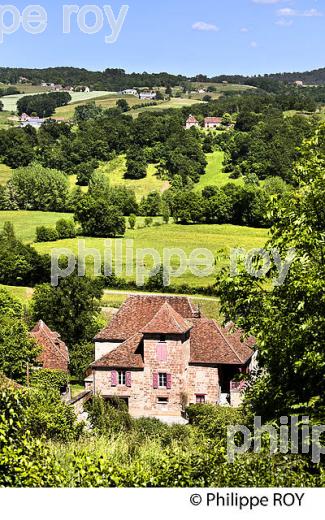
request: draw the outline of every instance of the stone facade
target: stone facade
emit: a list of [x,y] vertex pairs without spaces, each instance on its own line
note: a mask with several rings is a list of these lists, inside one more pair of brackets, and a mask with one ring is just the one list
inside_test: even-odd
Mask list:
[[120,398],[127,402],[130,414],[135,417],[180,418],[188,404],[203,403],[221,403],[222,389],[229,386],[229,404],[239,405],[240,394],[233,395],[231,404],[230,382],[234,375],[246,370],[254,352],[248,344],[241,342],[239,332],[232,334],[219,326],[212,320],[202,317],[186,298],[142,296],[130,297],[106,328],[100,332],[95,340],[96,360],[91,366],[92,375],[87,377],[87,387],[92,386],[93,393],[102,395],[105,399]]

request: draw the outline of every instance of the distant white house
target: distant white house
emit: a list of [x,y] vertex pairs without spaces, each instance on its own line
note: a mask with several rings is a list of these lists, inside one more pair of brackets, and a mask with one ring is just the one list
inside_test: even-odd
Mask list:
[[200,94],[204,94],[208,91],[206,89],[202,88],[198,90],[198,93]]
[[199,127],[199,123],[197,119],[194,116],[190,115],[189,116],[186,122],[186,129],[189,129],[193,127]]
[[122,94],[125,95],[131,95],[138,96],[138,91],[135,89],[126,89],[122,91]]
[[29,125],[37,129],[41,127],[41,126],[45,121],[45,119],[40,118],[37,116],[33,117],[29,116],[25,113],[23,113],[20,118],[20,127],[23,128]]
[[211,129],[216,128],[221,126],[222,122],[222,118],[220,117],[206,117],[204,120],[204,128],[207,129]]
[[142,92],[139,94],[139,98],[142,100],[152,100],[156,98],[157,96],[156,92]]
[[303,87],[304,85],[303,81],[298,81],[300,80],[294,82],[294,83],[296,86]]

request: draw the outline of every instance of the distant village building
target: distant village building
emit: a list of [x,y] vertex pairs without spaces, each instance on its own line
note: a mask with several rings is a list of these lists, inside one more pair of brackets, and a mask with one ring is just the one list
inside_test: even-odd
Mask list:
[[208,91],[207,90],[203,88],[204,89],[199,89],[198,92],[200,94],[204,94]]
[[190,115],[189,116],[186,122],[186,129],[189,129],[193,127],[199,127],[199,123],[197,119],[194,116]]
[[37,361],[44,369],[61,370],[68,373],[69,361],[69,353],[66,345],[60,338],[59,333],[53,332],[41,319],[33,329],[30,334],[36,340],[37,344],[41,347],[41,351],[38,357]]
[[92,388],[93,394],[99,394],[108,401],[117,397],[125,401],[132,417],[155,417],[170,422],[182,422],[184,409],[188,404],[212,403],[239,406],[245,385],[244,381],[240,381],[240,374],[249,373],[253,365],[254,353],[253,346],[255,342],[254,338],[243,339],[241,331],[231,327],[223,328],[214,321],[203,316],[198,308],[186,297],[147,295],[149,296],[130,296],[110,322],[95,338],[95,360],[90,366],[91,373],[86,380],[86,389]]
[[296,81],[293,83],[297,86],[302,87],[304,86],[304,82],[302,81],[298,81],[300,80]]
[[157,95],[156,92],[142,92],[139,94],[139,98],[142,100],[152,100],[156,99]]
[[222,123],[222,118],[220,117],[206,117],[204,120],[204,128],[207,129],[211,129],[220,127]]
[[135,89],[126,89],[122,91],[122,94],[125,95],[131,95],[139,97],[138,96],[138,91]]
[[39,118],[38,116],[29,116],[25,113],[23,113],[20,117],[20,127],[23,128],[29,125],[37,129],[41,127],[41,125],[47,120],[43,118]]

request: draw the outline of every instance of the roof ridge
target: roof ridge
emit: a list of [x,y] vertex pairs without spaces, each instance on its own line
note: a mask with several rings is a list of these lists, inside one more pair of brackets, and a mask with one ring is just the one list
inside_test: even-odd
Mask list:
[[[42,328],[42,333],[44,333],[48,339],[57,351],[66,361],[70,361],[70,358],[69,353],[66,355],[61,352],[61,350],[55,343],[52,337],[47,333],[46,329],[47,327],[52,333],[53,333],[43,320],[39,320],[46,328],[43,327]],[[66,346],[66,345],[61,339],[57,338],[58,340]]]

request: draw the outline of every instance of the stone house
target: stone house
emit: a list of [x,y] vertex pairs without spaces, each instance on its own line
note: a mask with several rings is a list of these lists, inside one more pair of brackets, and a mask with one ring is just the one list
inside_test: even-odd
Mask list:
[[151,296],[130,296],[110,322],[95,338],[95,360],[90,367],[86,386],[109,400],[116,397],[126,400],[131,416],[138,417],[143,416],[170,419],[181,419],[185,406],[192,403],[213,403],[239,405],[242,386],[233,382],[240,373],[248,373],[254,353],[252,337],[243,342],[241,332],[220,327],[216,322],[203,316],[198,308],[187,297]]
[[207,129],[211,129],[220,127],[222,123],[222,118],[220,117],[206,117],[204,120],[204,128]]
[[41,351],[38,357],[37,361],[40,366],[45,369],[57,370],[61,370],[65,372],[69,372],[69,353],[66,345],[60,338],[59,333],[53,332],[41,319],[32,330],[30,334],[35,340],[37,344],[41,347]]
[[190,115],[189,116],[186,122],[186,129],[189,129],[193,127],[199,127],[199,123],[197,119],[194,116]]

